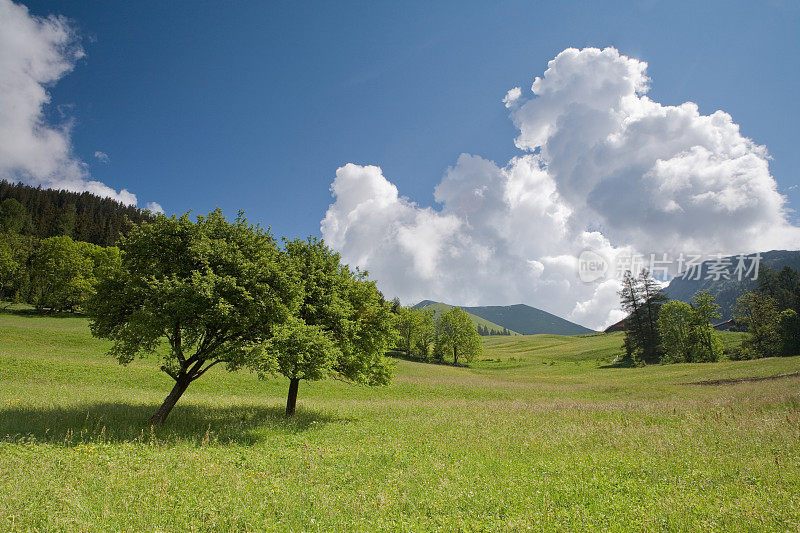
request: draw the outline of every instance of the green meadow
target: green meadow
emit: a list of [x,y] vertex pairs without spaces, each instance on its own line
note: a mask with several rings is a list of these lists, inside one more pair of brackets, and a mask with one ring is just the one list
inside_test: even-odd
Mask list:
[[[392,385],[376,388],[331,381],[301,383],[296,417],[283,418],[287,379],[260,380],[246,372],[229,373],[217,366],[190,387],[162,427],[151,429],[145,423],[172,387],[172,380],[157,370],[156,361],[138,360],[124,368],[106,354],[108,343],[91,338],[85,318],[0,313],[0,531],[63,531],[430,530],[500,531],[539,530],[716,530],[781,531],[800,529],[800,377],[713,385],[695,382],[733,378],[764,377],[800,372],[800,357],[623,368],[608,365],[620,351],[622,335],[490,337],[484,340],[484,354],[467,369],[398,360]],[[728,346],[741,342],[740,334],[725,334]]]

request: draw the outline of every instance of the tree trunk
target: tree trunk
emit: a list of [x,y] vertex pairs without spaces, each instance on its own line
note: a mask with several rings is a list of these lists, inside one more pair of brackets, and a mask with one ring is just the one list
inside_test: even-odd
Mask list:
[[454,366],[458,366],[458,361],[457,348],[454,344],[453,348],[454,364]]
[[286,416],[291,417],[295,414],[296,402],[300,378],[290,378],[290,385],[287,399],[286,412]]
[[162,424],[179,399],[188,387],[191,381],[188,377],[181,376],[181,379],[177,380],[172,390],[166,398],[163,403],[156,412],[150,419],[149,423],[153,426],[158,426]]

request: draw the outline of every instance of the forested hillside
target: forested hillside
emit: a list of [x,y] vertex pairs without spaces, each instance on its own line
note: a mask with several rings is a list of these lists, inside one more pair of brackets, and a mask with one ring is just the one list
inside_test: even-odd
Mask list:
[[[684,277],[675,277],[664,291],[670,299],[690,302],[693,295],[702,290],[708,290],[716,299],[717,304],[721,306],[722,321],[733,318],[733,309],[738,298],[748,291],[754,290],[758,284],[752,273],[739,279],[734,272],[738,260],[735,255],[717,260],[711,260],[703,262],[699,270]],[[800,271],[800,251],[775,250],[761,253],[759,264],[760,274],[766,267],[777,271],[787,266]],[[719,264],[728,265],[727,276],[716,276],[713,271],[714,266]]]
[[151,218],[150,214],[133,206],[128,206],[109,198],[102,198],[87,192],[77,193],[61,190],[35,188],[19,183],[11,183],[2,179],[0,183],[0,224],[4,225],[3,229],[41,239],[57,236],[67,236],[77,241],[82,241],[104,246],[114,245],[126,231],[126,219],[138,224]]

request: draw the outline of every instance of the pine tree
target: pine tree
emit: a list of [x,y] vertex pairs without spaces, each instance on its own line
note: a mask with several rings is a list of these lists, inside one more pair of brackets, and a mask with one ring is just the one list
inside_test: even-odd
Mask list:
[[647,270],[643,268],[638,277],[634,277],[630,271],[626,272],[623,282],[623,286],[619,293],[622,307],[628,314],[624,346],[626,350],[626,357],[630,360],[639,359],[646,362],[658,362],[663,352],[661,345],[658,327],[658,314],[661,307],[668,299],[661,290],[656,280],[652,278]]

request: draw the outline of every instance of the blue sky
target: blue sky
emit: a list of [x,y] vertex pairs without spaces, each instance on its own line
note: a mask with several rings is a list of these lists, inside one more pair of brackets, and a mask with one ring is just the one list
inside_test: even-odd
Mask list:
[[[723,108],[741,127],[742,134],[767,147],[771,155],[770,171],[794,208],[800,203],[800,175],[800,135],[795,123],[800,115],[800,9],[792,2],[422,2],[25,2],[33,15],[66,15],[79,31],[86,56],[52,88],[51,117],[60,105],[74,121],[71,139],[76,156],[89,164],[91,175],[116,189],[127,188],[143,202],[158,201],[169,213],[204,212],[218,205],[230,214],[244,208],[251,219],[273,227],[278,235],[299,236],[319,233],[320,221],[331,201],[329,188],[337,168],[348,162],[379,165],[403,194],[423,205],[434,205],[433,187],[463,151],[501,162],[521,152],[512,143],[517,131],[500,99],[515,85],[526,89],[552,58],[567,47],[614,46],[624,54],[649,62],[650,97],[666,105],[695,101],[704,115]],[[105,165],[93,157],[95,151],[105,152],[111,160]]]
[[632,256],[701,254],[705,257],[800,247],[800,155],[796,122],[800,114],[800,2],[785,0],[758,2],[187,2],[27,2],[0,1],[0,177],[37,185],[90,191],[144,207],[159,204],[168,214],[205,213],[219,205],[229,217],[244,209],[250,219],[290,238],[321,235],[347,264],[368,269],[386,295],[410,304],[428,298],[463,305],[531,304],[594,329],[619,321],[619,278],[609,275],[589,281],[578,276],[579,259],[587,250],[617,271]]

